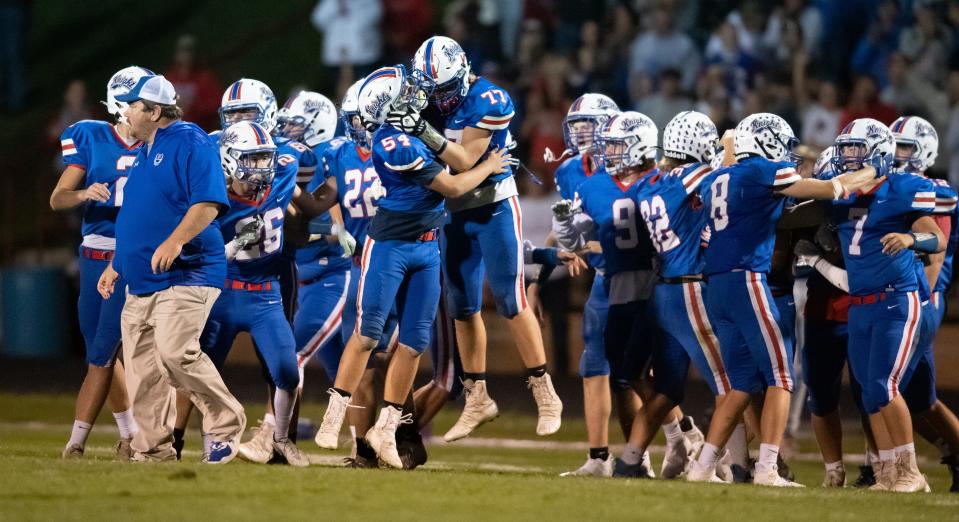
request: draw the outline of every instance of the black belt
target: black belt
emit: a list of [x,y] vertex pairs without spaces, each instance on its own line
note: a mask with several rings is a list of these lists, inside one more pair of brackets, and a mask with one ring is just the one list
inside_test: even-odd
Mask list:
[[701,282],[706,281],[702,275],[690,275],[688,276],[684,276],[668,278],[660,278],[660,283],[671,284],[680,284],[697,282]]

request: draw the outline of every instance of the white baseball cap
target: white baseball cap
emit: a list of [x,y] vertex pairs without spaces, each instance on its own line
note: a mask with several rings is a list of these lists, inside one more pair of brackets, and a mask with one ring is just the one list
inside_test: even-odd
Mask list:
[[125,94],[116,96],[116,99],[121,102],[130,103],[140,100],[144,100],[163,105],[175,105],[176,101],[176,94],[173,86],[171,82],[161,75],[147,75],[140,78],[136,84]]

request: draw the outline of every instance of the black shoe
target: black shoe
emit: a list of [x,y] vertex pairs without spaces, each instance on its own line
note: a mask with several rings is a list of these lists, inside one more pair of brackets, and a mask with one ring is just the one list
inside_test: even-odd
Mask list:
[[180,461],[183,448],[185,443],[183,438],[174,437],[174,442],[173,440],[172,446],[175,451],[177,461]]
[[780,453],[777,457],[777,461],[778,473],[780,477],[791,482],[796,482],[795,476],[791,471],[788,465],[782,457]]
[[614,463],[613,478],[632,478],[651,479],[652,477],[641,461],[637,464],[633,465],[629,465],[619,458],[617,458]]
[[959,455],[949,455],[951,456],[944,457],[941,462],[949,468],[952,479],[952,484],[949,491],[955,493],[959,493]]
[[403,469],[411,470],[427,462],[428,456],[422,437],[418,432],[413,435],[397,441],[397,450],[403,465]]
[[356,456],[345,458],[344,461],[347,467],[351,468],[370,469],[374,469],[379,467],[376,454],[364,437],[357,437],[355,440],[356,452]]
[[733,477],[733,483],[752,483],[752,470],[742,466],[738,464],[733,464],[729,466]]
[[873,468],[867,465],[859,465],[860,476],[850,485],[853,488],[868,488],[875,484],[876,480]]

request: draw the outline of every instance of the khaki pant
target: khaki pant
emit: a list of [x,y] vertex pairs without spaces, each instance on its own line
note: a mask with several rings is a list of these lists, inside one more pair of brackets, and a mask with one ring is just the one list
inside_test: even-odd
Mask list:
[[147,296],[139,297],[128,293],[121,317],[121,325],[127,386],[139,430],[131,445],[139,460],[166,460],[176,455],[172,447],[172,434],[176,413],[174,387],[189,393],[195,405],[203,413],[203,431],[218,442],[240,437],[247,421],[242,406],[230,393],[209,357],[200,350],[199,339],[212,307],[220,293],[220,289],[200,286],[174,286]]

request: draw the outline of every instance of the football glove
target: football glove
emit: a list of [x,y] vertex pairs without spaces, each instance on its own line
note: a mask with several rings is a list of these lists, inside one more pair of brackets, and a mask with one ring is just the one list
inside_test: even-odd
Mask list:
[[331,233],[336,236],[339,243],[343,251],[342,257],[347,258],[352,257],[356,249],[356,240],[344,226],[334,223],[331,229]]
[[552,213],[557,220],[563,221],[568,219],[574,215],[581,212],[581,208],[575,204],[572,200],[564,199],[554,203],[551,207]]
[[385,121],[395,128],[407,134],[418,137],[426,130],[427,123],[420,114],[412,110],[395,110],[388,113]]

